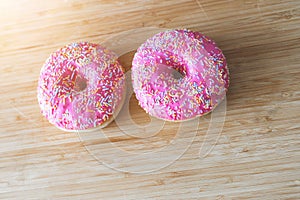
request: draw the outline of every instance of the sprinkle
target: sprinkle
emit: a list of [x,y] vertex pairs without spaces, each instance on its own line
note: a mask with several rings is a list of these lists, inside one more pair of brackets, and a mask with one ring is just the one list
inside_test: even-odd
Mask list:
[[[38,89],[38,100],[43,113],[50,122],[61,128],[69,130],[78,130],[92,128],[101,124],[108,119],[108,114],[113,113],[119,103],[122,99],[125,80],[124,72],[122,67],[117,61],[117,56],[107,49],[99,45],[85,42],[73,43],[62,48],[53,53],[46,61],[41,71]],[[75,85],[79,78],[87,81],[87,88],[81,91],[74,92]],[[109,95],[112,96],[119,98],[110,98]],[[72,115],[72,120],[69,119]]]
[[[226,64],[225,57],[213,41],[199,33],[186,30],[171,30],[159,33],[146,41],[138,50],[133,60],[132,73],[133,87],[140,104],[146,112],[159,118],[170,120],[183,120],[192,118],[211,111],[212,107],[211,95],[216,95],[216,99],[222,99],[224,94],[217,91],[227,90],[228,84],[228,70]],[[177,71],[183,76],[177,79],[170,71]],[[153,107],[159,108],[160,112],[153,112]],[[222,89],[216,90],[214,86]],[[159,67],[163,65],[168,67]],[[218,51],[218,54],[213,53]]]

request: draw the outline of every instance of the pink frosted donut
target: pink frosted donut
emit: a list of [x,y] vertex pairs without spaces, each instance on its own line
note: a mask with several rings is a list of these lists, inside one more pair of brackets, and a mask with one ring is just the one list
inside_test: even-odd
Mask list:
[[215,42],[200,33],[186,30],[169,30],[155,35],[139,47],[134,57],[132,65],[132,74],[133,88],[140,105],[146,112],[153,116],[164,120],[173,121],[177,121],[188,120],[208,113],[214,109],[224,98],[229,85],[229,72],[227,67],[226,60],[221,50],[216,46]]
[[109,50],[99,45],[85,42],[75,43],[67,45],[50,55],[41,70],[38,85],[38,101],[43,115],[53,124],[59,128],[66,131],[85,130],[97,127],[103,128],[108,124],[119,111],[123,103],[125,91],[125,75],[122,67],[117,60],[117,56]]

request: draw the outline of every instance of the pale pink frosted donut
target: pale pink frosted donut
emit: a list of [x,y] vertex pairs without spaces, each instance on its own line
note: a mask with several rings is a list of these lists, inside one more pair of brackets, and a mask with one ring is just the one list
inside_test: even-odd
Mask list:
[[186,30],[170,30],[156,34],[140,46],[134,57],[132,65],[132,74],[133,88],[140,105],[147,113],[158,118],[171,121],[189,120],[207,113],[217,106],[224,98],[229,85],[229,73],[224,55],[212,40],[200,33]]
[[125,77],[123,69],[117,60],[117,56],[109,50],[99,45],[85,42],[75,43],[67,45],[50,55],[41,70],[38,85],[38,101],[43,115],[53,124],[59,128],[67,131],[84,130],[93,128],[106,126],[113,118],[121,108],[125,91]]

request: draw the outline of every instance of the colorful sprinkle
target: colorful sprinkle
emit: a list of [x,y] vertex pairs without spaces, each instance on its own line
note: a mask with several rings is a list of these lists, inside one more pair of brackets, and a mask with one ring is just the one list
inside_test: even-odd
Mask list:
[[143,44],[139,48],[133,59],[132,72],[133,87],[140,105],[148,113],[153,116],[166,120],[175,121],[191,119],[195,117],[203,115],[211,111],[224,97],[229,85],[228,70],[225,57],[221,51],[212,40],[200,33],[187,30],[172,30],[159,33],[149,39]]
[[124,91],[125,81],[125,77],[123,69],[117,60],[117,56],[109,50],[99,45],[86,42],[69,44],[50,55],[41,70],[38,86],[38,99],[43,115],[53,124],[60,128],[67,130],[83,130],[96,127],[103,124],[107,120],[112,117],[112,113],[116,110],[122,100]]

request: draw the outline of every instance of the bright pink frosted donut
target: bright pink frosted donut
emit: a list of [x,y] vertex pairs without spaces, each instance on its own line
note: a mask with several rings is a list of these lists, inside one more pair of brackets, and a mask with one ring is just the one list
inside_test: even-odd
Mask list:
[[123,69],[117,60],[117,56],[109,50],[97,44],[83,42],[69,44],[50,55],[43,67],[42,67],[38,84],[38,99],[43,115],[53,124],[59,128],[69,131],[76,130],[84,130],[96,127],[103,127],[111,121],[113,114],[119,111],[122,103],[125,86],[125,78]]
[[205,114],[211,111],[222,101],[226,94],[227,89],[229,85],[229,72],[227,67],[226,60],[221,50],[216,46],[215,42],[200,33],[186,30],[170,30],[156,34],[141,45],[134,56],[132,68],[132,74],[133,88],[140,105],[147,113],[158,118],[171,121],[178,121],[191,119]]

